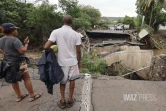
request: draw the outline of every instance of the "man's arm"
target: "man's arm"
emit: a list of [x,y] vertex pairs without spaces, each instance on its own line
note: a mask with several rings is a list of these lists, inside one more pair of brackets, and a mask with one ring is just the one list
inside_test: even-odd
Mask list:
[[49,51],[51,46],[53,43],[52,41],[48,40],[45,45],[44,48],[46,51]]
[[80,68],[81,63],[80,65],[81,59],[81,45],[76,45],[76,49],[77,55],[78,64],[79,68]]

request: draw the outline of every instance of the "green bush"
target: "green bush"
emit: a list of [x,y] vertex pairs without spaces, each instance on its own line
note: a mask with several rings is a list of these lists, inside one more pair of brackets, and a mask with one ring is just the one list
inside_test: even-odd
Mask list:
[[87,53],[89,52],[84,52],[84,55],[82,61],[82,68],[80,70],[81,73],[88,73],[96,75],[99,75],[104,74],[105,70],[107,66],[107,64],[105,60],[101,58],[98,57],[97,54],[96,50],[94,50],[93,49],[92,54]]

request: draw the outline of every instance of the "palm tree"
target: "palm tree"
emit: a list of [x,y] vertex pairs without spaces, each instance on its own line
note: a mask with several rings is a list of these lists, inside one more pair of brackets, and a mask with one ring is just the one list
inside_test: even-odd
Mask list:
[[165,10],[166,8],[166,0],[137,0],[137,2],[138,6],[144,10],[145,11],[149,8],[151,8],[151,14],[150,18],[149,25],[151,25],[153,12],[155,7],[159,4],[162,4],[162,6]]

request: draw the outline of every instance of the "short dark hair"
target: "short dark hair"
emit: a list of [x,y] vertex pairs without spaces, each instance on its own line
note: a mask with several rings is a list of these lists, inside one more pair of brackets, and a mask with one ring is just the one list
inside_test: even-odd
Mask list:
[[64,23],[69,25],[73,23],[72,16],[70,15],[64,15],[63,20],[62,19],[63,23]]
[[11,34],[15,29],[16,31],[16,28],[12,28],[8,29],[5,30],[4,28],[0,27],[0,33],[9,34]]
[[11,34],[15,29],[16,31],[16,28],[12,28],[10,29],[4,30],[4,34]]

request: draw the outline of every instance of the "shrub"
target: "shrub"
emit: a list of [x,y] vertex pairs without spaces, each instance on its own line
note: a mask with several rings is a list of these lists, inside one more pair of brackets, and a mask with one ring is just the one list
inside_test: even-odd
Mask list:
[[105,72],[105,68],[106,70],[107,65],[106,61],[103,59],[98,57],[97,55],[97,51],[95,49],[94,51],[93,49],[92,54],[87,53],[89,52],[84,52],[84,55],[82,61],[82,68],[80,70],[81,73],[88,73],[96,75],[104,74]]

